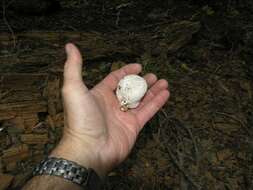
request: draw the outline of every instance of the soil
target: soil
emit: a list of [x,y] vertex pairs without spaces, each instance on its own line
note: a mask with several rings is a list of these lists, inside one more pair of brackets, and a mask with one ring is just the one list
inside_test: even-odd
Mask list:
[[[37,15],[21,12],[17,13],[11,9],[7,9],[5,17],[14,33],[37,31],[46,31],[98,32],[109,38],[113,35],[121,36],[132,35],[133,44],[136,36],[151,39],[167,38],[163,43],[169,43],[166,31],[166,27],[182,21],[197,22],[200,27],[193,32],[190,38],[184,33],[186,43],[172,51],[168,51],[168,46],[161,45],[157,49],[153,47],[154,43],[134,44],[136,53],[133,57],[120,57],[103,58],[88,62],[86,82],[91,87],[109,72],[113,61],[131,62],[135,61],[141,63],[144,69],[143,73],[153,72],[160,78],[164,78],[168,80],[170,86],[171,98],[163,108],[146,126],[141,133],[133,150],[128,159],[108,175],[104,189],[138,190],[145,189],[163,190],[170,189],[201,189],[214,190],[228,189],[232,190],[241,189],[249,190],[253,188],[253,63],[253,3],[245,0],[228,0],[217,3],[210,1],[185,0],[175,1],[171,0],[165,1],[135,1],[125,0],[103,1],[62,0],[60,8],[50,12],[41,13]],[[2,21],[0,32],[10,32],[8,26]],[[17,175],[19,170],[5,173]],[[168,29],[167,34],[171,35],[172,30]],[[172,39],[178,37],[172,35]]]

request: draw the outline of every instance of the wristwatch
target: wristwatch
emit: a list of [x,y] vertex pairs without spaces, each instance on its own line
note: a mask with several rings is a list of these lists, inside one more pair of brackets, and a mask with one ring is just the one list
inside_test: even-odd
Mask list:
[[72,161],[67,160],[62,158],[51,157],[47,157],[38,164],[34,169],[32,174],[33,176],[44,175],[49,175],[61,177],[74,183],[77,184],[82,187],[86,190],[92,189],[93,190],[100,190],[102,187],[102,181],[93,169],[89,168],[88,169]]

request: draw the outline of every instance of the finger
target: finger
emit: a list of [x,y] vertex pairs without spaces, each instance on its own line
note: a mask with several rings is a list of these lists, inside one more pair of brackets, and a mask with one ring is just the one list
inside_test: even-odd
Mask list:
[[110,89],[115,90],[117,86],[119,81],[125,76],[131,74],[137,74],[141,72],[142,68],[140,64],[129,64],[117,70],[110,73],[102,82],[102,83],[110,88]]
[[139,109],[143,106],[149,102],[159,93],[163,90],[167,89],[168,87],[168,82],[166,80],[162,79],[160,80],[159,80],[149,89],[141,103],[138,107]]
[[143,77],[146,81],[148,85],[148,87],[151,87],[157,80],[156,74],[155,76],[153,73],[149,73],[147,74]]
[[65,63],[64,70],[64,85],[73,85],[79,83],[83,83],[82,76],[82,57],[80,52],[76,46],[70,43],[68,44],[65,47],[67,55],[67,59]]
[[166,102],[168,100],[169,96],[170,95],[168,90],[163,90],[158,94],[148,103],[143,106],[137,113],[137,115],[136,115],[140,125],[142,127],[153,117]]

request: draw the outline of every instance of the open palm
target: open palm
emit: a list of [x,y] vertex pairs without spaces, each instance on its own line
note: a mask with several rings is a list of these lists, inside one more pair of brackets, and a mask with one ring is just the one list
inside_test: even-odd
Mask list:
[[168,85],[166,80],[158,80],[154,74],[148,74],[144,76],[150,88],[140,104],[137,108],[123,113],[120,109],[120,105],[115,95],[115,90],[120,79],[129,74],[137,74],[141,72],[141,66],[138,64],[130,64],[122,68],[111,73],[103,80],[92,89],[88,90],[82,79],[82,58],[78,49],[73,44],[68,44],[66,47],[68,58],[65,64],[64,73],[64,80],[63,93],[65,116],[65,124],[64,137],[59,147],[55,152],[63,147],[70,147],[73,151],[68,151],[73,155],[73,159],[86,166],[93,167],[100,175],[104,175],[111,169],[125,159],[130,152],[134,144],[139,133],[147,121],[151,119],[156,112],[165,104],[169,96]]

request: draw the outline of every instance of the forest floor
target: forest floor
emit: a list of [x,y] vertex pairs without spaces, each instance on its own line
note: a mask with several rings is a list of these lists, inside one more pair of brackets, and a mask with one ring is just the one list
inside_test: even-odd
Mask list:
[[[91,3],[87,1],[67,0],[61,2],[62,8],[56,12],[49,15],[31,16],[18,16],[11,12],[6,17],[14,33],[36,31],[50,31],[97,32],[109,37],[113,35],[132,35],[132,42],[135,43],[135,35],[150,39],[163,39],[157,49],[153,43],[139,44],[134,44],[136,52],[135,56],[125,57],[118,56],[107,59],[100,59],[95,62],[87,61],[86,80],[91,87],[111,70],[112,62],[140,62],[143,66],[143,73],[153,72],[160,78],[168,79],[171,94],[171,98],[163,108],[146,126],[141,133],[129,158],[121,165],[109,174],[105,189],[111,190],[152,189],[156,190],[175,189],[227,189],[231,190],[238,189],[253,190],[253,26],[253,4],[246,1],[237,4],[232,1],[225,1],[221,4],[209,3],[198,4],[193,1],[142,1],[95,1]],[[188,35],[187,30],[183,30],[184,43],[170,51],[166,44],[178,36],[173,36],[173,30],[167,27],[174,23],[183,23],[181,22],[197,23],[198,27]],[[8,28],[1,27],[6,32]]]

